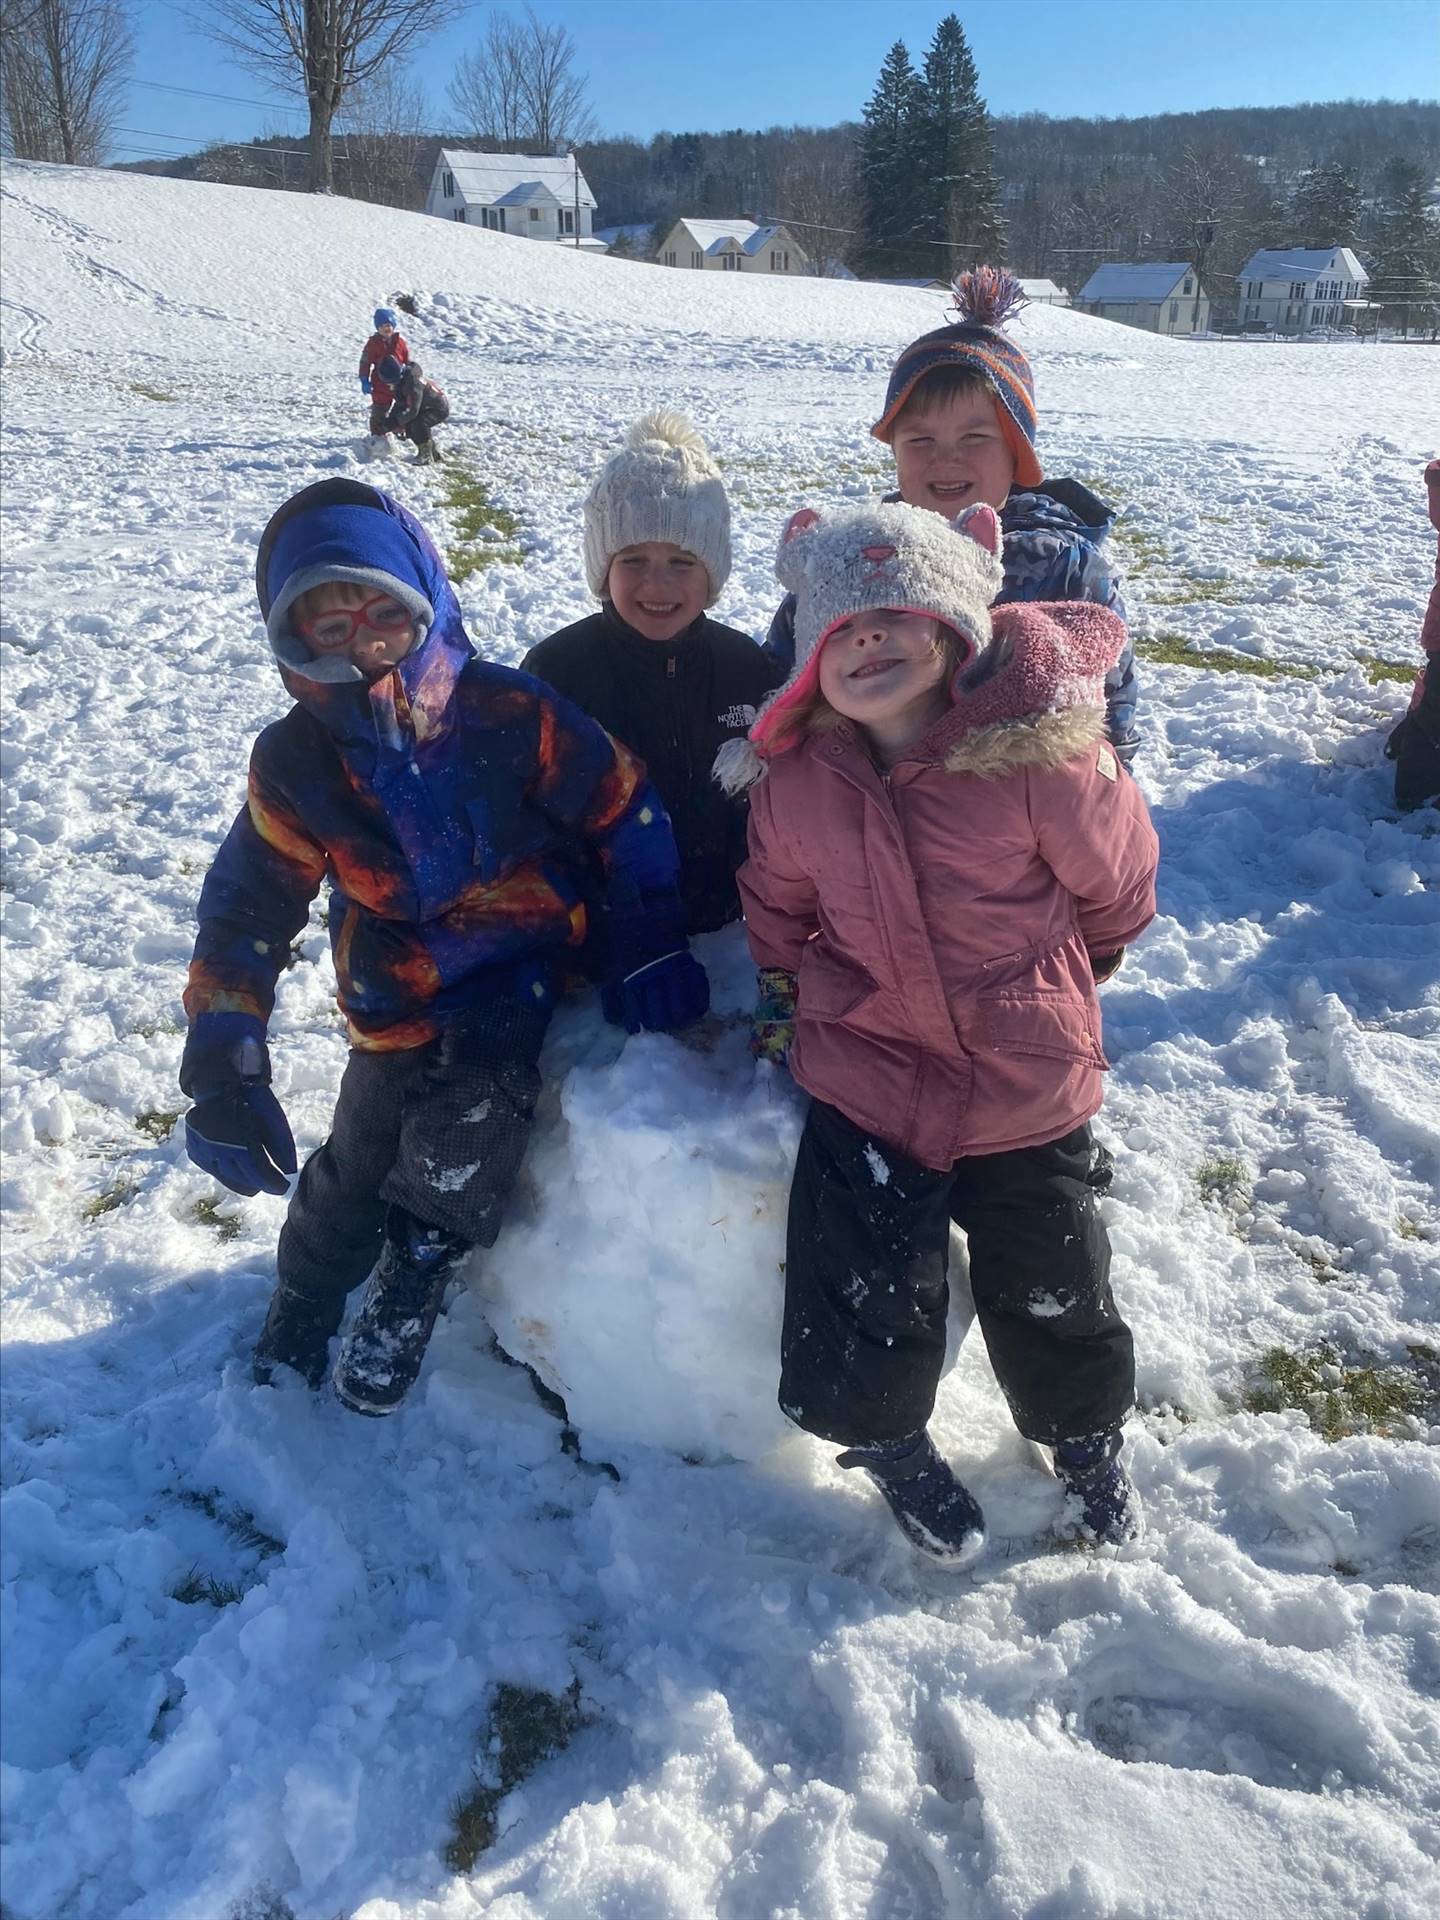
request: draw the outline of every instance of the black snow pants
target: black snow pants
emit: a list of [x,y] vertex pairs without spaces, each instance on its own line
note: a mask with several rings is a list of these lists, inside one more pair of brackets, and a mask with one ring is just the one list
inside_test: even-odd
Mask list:
[[787,1416],[807,1431],[847,1447],[902,1438],[927,1425],[945,1355],[949,1226],[952,1219],[967,1236],[976,1313],[993,1368],[1021,1434],[1042,1444],[1119,1427],[1134,1403],[1133,1337],[1117,1309],[1109,1285],[1110,1248],[1092,1180],[1093,1141],[1087,1124],[1046,1145],[962,1158],[947,1173],[930,1169],[866,1134],[835,1108],[813,1100],[800,1145],[789,1204],[780,1404]]
[[471,1245],[492,1246],[523,1160],[540,1086],[538,1062],[550,1011],[528,1005],[506,993],[459,1017],[439,1038],[421,1047],[392,1052],[352,1051],[343,1076],[330,1136],[305,1164],[278,1241],[278,1274],[281,1284],[307,1297],[341,1299],[367,1278],[381,1250],[386,1209],[393,1205]]

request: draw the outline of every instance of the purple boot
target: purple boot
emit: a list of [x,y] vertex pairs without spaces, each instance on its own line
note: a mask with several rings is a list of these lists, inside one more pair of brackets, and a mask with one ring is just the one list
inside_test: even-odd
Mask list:
[[853,1448],[839,1454],[837,1463],[844,1468],[860,1467],[882,1493],[907,1541],[922,1555],[952,1571],[971,1564],[985,1548],[984,1517],[977,1502],[935,1448],[925,1430],[896,1441]]
[[1144,1531],[1144,1517],[1138,1494],[1118,1458],[1124,1437],[1120,1428],[1060,1441],[1054,1448],[1055,1471],[1069,1495],[1063,1529],[1073,1536],[1098,1544],[1119,1546],[1135,1540]]

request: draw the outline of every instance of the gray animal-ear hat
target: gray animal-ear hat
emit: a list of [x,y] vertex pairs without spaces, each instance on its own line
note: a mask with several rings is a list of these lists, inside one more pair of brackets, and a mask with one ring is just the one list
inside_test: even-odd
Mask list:
[[709,584],[706,608],[716,603],[731,569],[730,512],[723,479],[701,436],[682,413],[660,409],[642,417],[630,428],[625,445],[605,463],[584,501],[584,560],[588,584],[596,597],[604,599],[610,562],[622,549],[645,542],[669,542],[694,554],[706,568]]
[[814,696],[823,645],[835,627],[857,613],[880,607],[922,613],[942,621],[961,638],[965,666],[973,665],[989,646],[992,633],[990,607],[1003,582],[999,516],[987,505],[971,506],[953,520],[909,505],[880,503],[824,519],[811,508],[793,514],[783,533],[775,570],[781,583],[795,594],[795,664],[787,681],[763,704],[746,740],[726,742],[716,760],[715,775],[727,792],[740,791],[758,776],[766,759],[792,745],[794,715]]

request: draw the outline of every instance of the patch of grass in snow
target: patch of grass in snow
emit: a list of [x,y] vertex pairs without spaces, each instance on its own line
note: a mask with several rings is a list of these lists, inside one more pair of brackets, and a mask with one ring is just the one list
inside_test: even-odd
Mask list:
[[113,1211],[117,1210],[130,1202],[138,1190],[134,1183],[126,1179],[119,1179],[86,1202],[80,1210],[82,1220],[92,1222]]
[[502,1681],[497,1687],[487,1723],[481,1762],[487,1779],[453,1801],[451,1812],[453,1834],[445,1850],[446,1863],[457,1873],[470,1873],[480,1855],[493,1845],[498,1833],[496,1814],[502,1799],[547,1761],[562,1752],[586,1721],[579,1705],[578,1683],[561,1697]]
[[1295,571],[1320,568],[1324,565],[1324,561],[1300,553],[1290,552],[1276,555],[1261,555],[1256,563],[1262,568]]
[[1411,1420],[1440,1410],[1440,1351],[1418,1344],[1407,1347],[1405,1360],[1383,1367],[1345,1365],[1336,1349],[1325,1342],[1311,1350],[1293,1353],[1279,1346],[1268,1350],[1258,1360],[1258,1379],[1245,1393],[1243,1403],[1248,1412],[1273,1412],[1292,1407],[1304,1412],[1311,1427],[1331,1443],[1356,1432],[1379,1432],[1402,1438]]
[[219,1608],[238,1603],[243,1597],[244,1589],[236,1584],[218,1579],[208,1574],[202,1576],[196,1568],[192,1568],[189,1574],[172,1593],[172,1598],[186,1605],[207,1604]]
[[136,1036],[148,1040],[163,1036],[184,1034],[186,1027],[172,1018],[165,1017],[155,1021],[140,1023],[130,1030]]
[[201,1511],[225,1530],[240,1546],[257,1553],[263,1558],[271,1557],[285,1551],[285,1543],[264,1531],[249,1512],[241,1508],[225,1506],[218,1492],[183,1488],[176,1496],[182,1504]]
[[456,585],[494,564],[523,565],[526,557],[518,542],[520,523],[516,517],[493,500],[484,484],[473,471],[450,455],[441,466],[442,499],[454,517],[457,537],[446,553],[447,571]]
[[191,1211],[192,1218],[199,1224],[215,1231],[223,1242],[229,1242],[239,1237],[242,1231],[242,1224],[235,1216],[221,1213],[217,1203],[208,1196],[197,1201]]
[[1135,653],[1141,658],[1189,668],[1246,674],[1258,677],[1285,677],[1312,679],[1316,677],[1316,669],[1301,664],[1285,663],[1218,648],[1202,649],[1192,640],[1174,631],[1148,635],[1137,635],[1134,640]]
[[144,1111],[135,1117],[134,1124],[137,1130],[156,1143],[162,1143],[169,1138],[180,1116],[178,1111],[153,1109]]
[[1418,1221],[1407,1215],[1402,1214],[1397,1216],[1396,1227],[1401,1238],[1414,1241],[1428,1241],[1434,1236],[1425,1223]]
[[1195,1178],[1203,1199],[1216,1201],[1230,1210],[1241,1211],[1249,1205],[1252,1183],[1250,1171],[1237,1156],[1220,1156],[1202,1164],[1196,1171]]
[[1390,681],[1408,684],[1413,681],[1421,664],[1415,660],[1405,663],[1398,663],[1367,656],[1362,654],[1360,658],[1365,666],[1368,678],[1374,684]]
[[1228,579],[1203,580],[1186,575],[1175,586],[1146,591],[1144,597],[1149,605],[1172,606],[1203,603],[1224,606],[1241,606],[1251,604],[1253,596],[1243,583]]
[[1111,530],[1110,539],[1123,549],[1128,570],[1132,574],[1143,574],[1152,564],[1167,561],[1170,557],[1169,549],[1163,540],[1143,526],[1121,518]]
[[172,392],[141,382],[128,382],[128,387],[132,393],[158,403],[172,403],[177,401],[178,396]]

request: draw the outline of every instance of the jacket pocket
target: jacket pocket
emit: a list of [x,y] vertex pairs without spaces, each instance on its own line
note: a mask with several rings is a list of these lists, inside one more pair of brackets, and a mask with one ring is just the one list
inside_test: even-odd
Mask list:
[[998,1052],[1050,1058],[1105,1068],[1109,1065],[1101,1047],[1098,1013],[1077,996],[1061,992],[1007,990],[979,996],[978,1007],[986,1044]]
[[825,1022],[843,1021],[878,991],[877,983],[867,970],[837,953],[821,940],[812,940],[801,955],[797,1007],[800,1017]]

